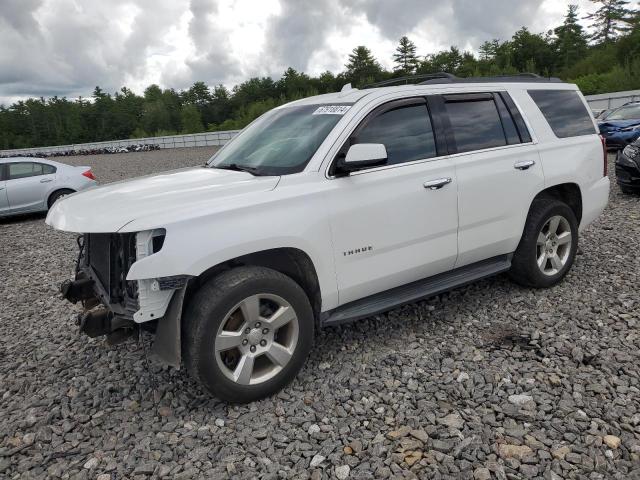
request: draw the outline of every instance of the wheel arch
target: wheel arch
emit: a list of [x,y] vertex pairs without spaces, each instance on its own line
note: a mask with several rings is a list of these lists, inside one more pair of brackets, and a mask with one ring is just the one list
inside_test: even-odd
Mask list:
[[52,198],[58,193],[64,191],[66,191],[70,193],[75,193],[76,191],[75,189],[64,186],[65,187],[57,187],[52,191],[48,194],[46,204],[49,209],[52,205]]
[[583,212],[583,202],[581,189],[577,183],[561,183],[546,188],[537,194],[532,201],[529,208],[529,212],[535,200],[549,198],[559,200],[567,204],[574,213],[579,225],[581,221]]
[[320,315],[322,300],[320,285],[316,269],[309,255],[300,249],[291,247],[284,247],[264,250],[246,254],[221,262],[207,269],[200,274],[191,278],[185,288],[174,295],[165,316],[158,320],[153,350],[164,362],[179,369],[182,362],[182,317],[190,301],[202,285],[215,276],[239,266],[259,266],[273,269],[293,279],[304,291],[309,299],[313,311],[316,328],[320,327]]
[[317,271],[310,256],[302,250],[294,247],[281,247],[250,253],[230,259],[209,268],[191,280],[185,301],[187,303],[191,293],[198,289],[200,285],[224,271],[240,266],[259,266],[273,269],[293,279],[305,291],[312,307],[316,321],[319,317],[322,303],[320,284]]

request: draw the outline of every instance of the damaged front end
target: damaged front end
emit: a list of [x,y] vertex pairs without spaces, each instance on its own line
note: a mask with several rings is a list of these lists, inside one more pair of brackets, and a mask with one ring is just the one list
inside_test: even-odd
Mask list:
[[140,332],[141,327],[156,333],[152,351],[166,363],[178,368],[180,364],[180,322],[183,302],[189,276],[178,276],[136,280],[127,280],[127,275],[133,263],[161,251],[166,233],[163,228],[135,233],[90,233],[82,235],[78,238],[79,254],[76,266],[75,279],[64,282],[60,287],[63,297],[73,303],[81,302],[84,308],[78,319],[80,331],[91,337],[106,336],[109,344],[114,345],[122,342]]

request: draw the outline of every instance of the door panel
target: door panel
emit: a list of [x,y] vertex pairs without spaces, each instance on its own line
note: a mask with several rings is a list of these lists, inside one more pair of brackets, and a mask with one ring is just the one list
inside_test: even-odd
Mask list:
[[[519,145],[456,156],[451,159],[455,162],[458,182],[459,220],[459,255],[456,266],[461,266],[502,254],[512,253],[516,249],[522,234],[527,214],[532,200],[538,192],[544,188],[544,177],[537,147],[532,144]],[[525,169],[520,169],[527,165],[531,165]]]
[[[42,175],[36,172],[42,172],[42,165],[29,162],[9,164],[7,170],[7,192],[9,204],[12,211],[29,211],[46,209],[46,198],[54,183],[56,177],[55,173]],[[27,171],[27,165],[32,165],[33,170],[31,174]],[[19,176],[22,178],[11,178],[15,176]]]
[[[449,270],[454,266],[457,254],[457,235],[458,221],[455,170],[450,160],[443,158],[359,172],[347,177],[334,179],[327,200],[333,213],[331,223],[340,305],[401,285]],[[443,185],[425,189],[424,183],[435,181]]]
[[441,96],[444,121],[447,126],[447,144],[455,166],[458,183],[458,207],[459,219],[457,267],[466,265],[496,256],[514,252],[520,240],[531,200],[544,187],[544,178],[537,146],[531,143],[531,137],[516,107],[507,92],[450,94]]
[[0,180],[0,214],[8,213],[9,207],[7,195],[6,185],[6,181],[4,181]]

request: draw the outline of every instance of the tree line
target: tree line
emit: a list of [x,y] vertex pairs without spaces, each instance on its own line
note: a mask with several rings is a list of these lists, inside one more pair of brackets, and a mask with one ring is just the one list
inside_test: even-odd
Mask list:
[[268,77],[254,77],[230,89],[222,85],[211,87],[201,80],[183,91],[151,85],[140,96],[125,87],[112,95],[96,86],[91,97],[72,100],[63,97],[33,98],[0,107],[0,149],[23,148],[186,133],[240,129],[258,116],[274,107],[289,101],[313,95],[337,91],[347,82],[359,88],[369,83],[408,75],[448,72],[461,77],[501,75],[531,72],[546,76],[555,76],[576,83],[586,95],[640,88],[640,11],[626,0],[590,0],[598,6],[597,10],[583,18],[589,20],[592,32],[589,36],[579,22],[581,18],[577,5],[570,5],[561,25],[544,33],[534,33],[523,27],[508,40],[490,40],[483,43],[476,54],[452,46],[448,49],[424,56],[419,55],[415,44],[405,36],[400,39],[393,58],[394,69],[385,70],[366,46],[357,46],[349,56],[343,72],[336,74],[328,71],[314,77],[289,67],[278,81]]

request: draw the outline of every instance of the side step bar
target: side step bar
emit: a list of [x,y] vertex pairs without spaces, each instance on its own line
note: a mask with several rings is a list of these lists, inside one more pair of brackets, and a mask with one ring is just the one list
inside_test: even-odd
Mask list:
[[378,314],[408,303],[412,303],[474,282],[478,280],[510,270],[512,254],[496,257],[469,265],[370,296],[341,306],[328,313],[322,321],[323,326],[335,325],[360,319]]

